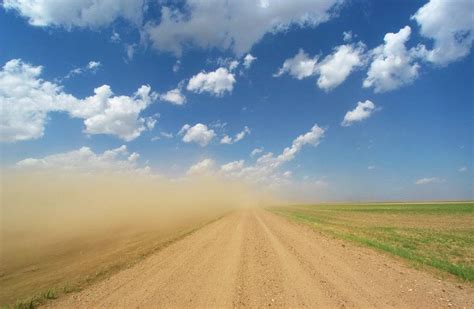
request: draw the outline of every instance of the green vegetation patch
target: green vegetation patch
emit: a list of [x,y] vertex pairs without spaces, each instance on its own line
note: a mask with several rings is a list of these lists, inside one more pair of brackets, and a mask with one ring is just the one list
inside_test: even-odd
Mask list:
[[474,281],[474,201],[463,203],[399,204],[354,204],[300,205],[270,208],[271,211],[289,218],[309,225],[318,230],[337,237],[383,251],[408,260],[417,265],[425,265],[454,275],[465,281]]

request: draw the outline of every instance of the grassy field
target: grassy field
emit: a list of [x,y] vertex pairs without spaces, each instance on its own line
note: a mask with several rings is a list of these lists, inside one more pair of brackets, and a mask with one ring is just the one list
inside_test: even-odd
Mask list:
[[338,204],[316,205],[300,205],[269,208],[274,212],[299,222],[305,223],[322,232],[380,250],[411,261],[415,265],[433,267],[443,272],[450,273],[466,281],[474,282],[474,201],[464,203],[388,204]]

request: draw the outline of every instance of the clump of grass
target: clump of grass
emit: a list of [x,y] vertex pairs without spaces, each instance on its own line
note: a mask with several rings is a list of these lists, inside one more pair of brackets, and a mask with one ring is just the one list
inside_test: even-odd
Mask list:
[[44,299],[48,300],[55,299],[59,296],[58,295],[55,289],[49,289],[46,291],[41,295],[43,299]]
[[[30,298],[19,300],[13,305],[13,309],[30,309],[35,308],[43,304],[48,300],[52,300],[57,298],[58,294],[56,290],[54,289],[49,289],[45,291],[34,296]],[[4,306],[4,308],[8,308],[8,306]]]
[[65,295],[66,294],[72,293],[80,290],[79,289],[77,286],[70,283],[66,283],[64,287],[63,286],[62,291]]

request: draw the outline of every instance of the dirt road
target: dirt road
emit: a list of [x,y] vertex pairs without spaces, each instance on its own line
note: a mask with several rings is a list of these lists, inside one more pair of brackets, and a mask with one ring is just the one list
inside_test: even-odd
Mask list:
[[208,307],[256,307],[271,306],[299,308],[303,307],[336,308],[342,307],[373,308],[401,307],[424,308],[446,307],[474,308],[474,288],[448,280],[439,280],[430,274],[407,267],[404,263],[380,253],[322,235],[317,232],[261,209],[246,209],[237,211],[205,227],[148,258],[139,264],[79,293],[72,294],[49,305],[63,308],[80,307],[130,307],[137,308],[158,307],[163,308]]

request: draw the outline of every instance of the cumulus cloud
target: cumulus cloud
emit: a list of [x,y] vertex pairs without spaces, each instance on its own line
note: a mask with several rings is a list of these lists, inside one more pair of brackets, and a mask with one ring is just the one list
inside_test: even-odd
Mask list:
[[371,51],[373,59],[370,65],[366,78],[363,83],[364,88],[374,87],[375,92],[383,92],[393,90],[403,85],[412,83],[418,77],[420,65],[415,61],[418,56],[419,58],[420,50],[413,48],[409,50],[406,47],[406,42],[410,39],[411,30],[410,26],[406,26],[396,33],[387,33],[384,38],[385,43],[377,47]]
[[240,160],[236,161],[230,162],[221,166],[221,171],[225,173],[232,173],[238,171],[240,171],[244,166],[244,160]]
[[85,133],[92,134],[108,134],[117,136],[126,141],[132,140],[139,136],[142,132],[153,127],[155,122],[152,118],[142,118],[139,114],[153,102],[154,96],[149,86],[143,85],[131,96],[115,96],[107,84],[94,89],[94,94],[81,100],[63,91],[60,85],[41,79],[42,67],[28,64],[19,59],[15,59],[7,62],[0,71],[0,90],[1,120],[0,140],[4,142],[11,142],[25,140],[36,139],[43,136],[49,112],[64,112],[75,118],[84,119]]
[[236,82],[234,74],[230,73],[227,68],[220,67],[215,71],[207,73],[208,72],[201,72],[194,76],[190,79],[187,86],[187,90],[198,93],[207,92],[215,96],[221,96],[228,92],[232,92],[235,81]]
[[250,54],[248,54],[244,57],[243,62],[243,66],[246,68],[244,69],[249,69],[254,61],[258,59],[257,58]]
[[467,56],[470,52],[474,38],[474,3],[470,0],[457,0],[453,2],[442,0],[431,0],[418,10],[412,18],[420,25],[420,34],[425,37],[433,40],[433,49],[426,52],[425,58],[429,61],[439,65],[446,65]]
[[[292,174],[290,170],[280,171],[280,167],[285,163],[293,160],[298,153],[306,146],[317,146],[324,136],[325,130],[315,124],[310,131],[295,138],[290,146],[285,148],[281,154],[276,156],[269,152],[260,156],[254,164],[246,165],[244,160],[235,160],[218,166],[214,160],[207,158],[191,166],[186,174],[191,175],[217,175],[232,179],[237,179],[256,184],[264,185],[270,188],[280,185],[288,185]],[[256,149],[255,155],[262,153],[264,149]]]
[[318,63],[318,56],[311,57],[301,49],[293,58],[286,59],[281,67],[273,77],[278,77],[284,74],[288,74],[293,77],[299,80],[309,77],[319,75],[317,82],[318,87],[326,91],[331,90],[338,86],[356,69],[365,65],[365,45],[361,43],[356,44],[349,44],[337,46],[334,50],[332,54],[327,55],[322,61]]
[[375,110],[375,104],[369,100],[364,101],[366,102],[358,102],[356,108],[353,110],[347,112],[341,124],[343,126],[347,126],[345,127],[352,125],[353,123],[362,121],[370,117]]
[[155,48],[162,51],[168,51],[180,56],[184,47],[191,46],[201,48],[231,49],[236,55],[241,55],[249,51],[254,44],[261,40],[266,33],[274,33],[286,30],[293,25],[301,27],[313,27],[330,19],[334,15],[335,7],[342,1],[336,0],[292,0],[264,1],[245,0],[237,1],[227,1],[213,0],[209,1],[193,0],[186,0],[184,5],[176,6],[169,5],[162,7],[160,23],[148,22],[145,27],[145,32]]
[[231,144],[236,143],[243,139],[246,135],[250,134],[251,131],[250,130],[246,125],[243,130],[235,135],[235,137],[233,138],[227,135],[226,135],[221,139],[220,143],[223,144]]
[[325,130],[316,124],[310,129],[310,131],[304,134],[297,137],[293,142],[291,146],[284,149],[283,153],[275,158],[276,163],[282,163],[288,161],[293,160],[295,156],[305,145],[309,145],[316,146],[320,143],[321,140],[324,136]]
[[89,134],[106,134],[115,135],[126,141],[130,141],[140,136],[143,131],[152,129],[156,122],[153,118],[145,118],[138,116],[152,101],[153,95],[149,86],[141,86],[133,96],[115,96],[109,85],[104,85],[94,89],[94,95],[86,98],[77,102],[75,107],[69,110],[69,113],[72,117],[83,118],[86,127],[85,132]]
[[431,184],[440,183],[444,182],[444,180],[437,177],[429,177],[427,178],[421,178],[415,181],[415,184],[418,185],[424,185]]
[[181,88],[177,86],[177,88],[171,90],[163,94],[159,95],[160,100],[176,105],[182,105],[186,102],[186,98],[184,94],[181,92]]
[[191,176],[202,175],[210,174],[214,172],[216,165],[215,161],[211,159],[207,158],[193,165],[188,169],[187,174],[187,175]]
[[178,134],[183,136],[182,140],[186,143],[195,143],[203,147],[208,145],[216,135],[213,129],[209,129],[205,124],[199,123],[191,127],[189,124],[185,124],[181,129]]
[[305,53],[303,49],[300,49],[298,53],[292,58],[286,59],[282,66],[274,76],[274,77],[278,77],[284,74],[288,74],[295,78],[300,80],[314,75],[316,71],[317,57],[310,58],[309,55]]
[[118,0],[112,1],[92,0],[59,1],[51,0],[3,0],[3,7],[7,10],[13,10],[17,12],[22,16],[28,19],[29,24],[40,27],[55,26],[70,29],[74,27],[89,28],[96,28],[109,25],[117,19],[121,18],[138,25],[142,24],[143,15],[146,5],[146,0]]
[[226,135],[223,137],[222,138],[220,142],[222,144],[232,144],[233,141],[231,137],[227,135]]
[[335,48],[333,53],[325,57],[317,66],[317,70],[320,75],[317,81],[319,88],[329,91],[340,85],[354,70],[365,65],[364,55],[366,46],[360,43],[358,44],[353,44],[341,45]]
[[15,166],[20,169],[37,170],[63,170],[79,172],[96,172],[131,173],[129,172],[137,173],[148,174],[150,170],[149,166],[141,167],[137,165],[139,154],[135,152],[130,154],[126,146],[123,145],[118,148],[107,150],[102,153],[95,153],[88,147],[83,147],[79,149],[67,152],[50,155],[42,158],[27,158],[16,163]]
[[[325,130],[315,124],[310,131],[295,138],[290,146],[285,148],[282,153],[277,156],[270,152],[264,154],[259,157],[253,165],[245,166],[244,161],[241,160],[230,162],[221,166],[220,172],[224,175],[236,178],[244,179],[250,182],[276,184],[288,178],[288,174],[279,171],[279,168],[285,163],[293,160],[298,153],[307,145],[313,146],[317,146],[324,136]],[[262,153],[263,149],[258,149],[251,152],[255,155]]]

